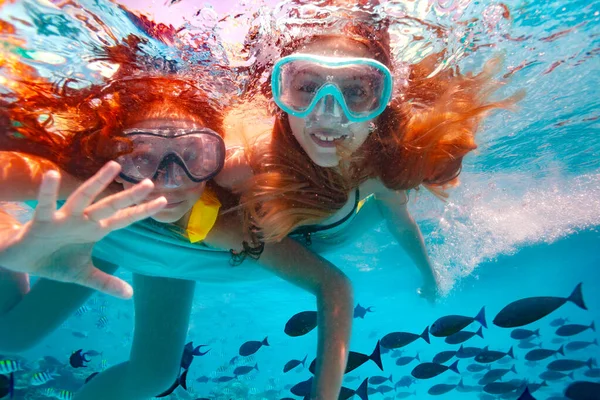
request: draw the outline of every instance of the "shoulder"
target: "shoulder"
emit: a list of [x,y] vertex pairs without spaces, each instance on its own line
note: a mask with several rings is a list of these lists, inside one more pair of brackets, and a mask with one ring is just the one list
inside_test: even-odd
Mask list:
[[361,184],[359,189],[361,198],[364,198],[370,195],[374,195],[375,199],[386,202],[392,202],[398,204],[406,204],[408,201],[407,191],[403,190],[395,190],[387,188],[380,180],[376,179],[371,179]]

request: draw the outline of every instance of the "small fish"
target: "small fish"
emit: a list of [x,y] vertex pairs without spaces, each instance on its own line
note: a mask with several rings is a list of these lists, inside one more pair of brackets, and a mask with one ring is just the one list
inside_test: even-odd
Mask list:
[[575,382],[568,386],[565,392],[565,396],[570,399],[575,400],[596,400],[600,398],[600,383],[592,382],[578,381],[580,382]]
[[395,332],[385,335],[381,340],[381,346],[385,348],[391,349],[395,349],[406,346],[411,343],[420,338],[421,338],[429,344],[430,344],[429,333],[429,329],[427,326],[421,335],[411,333],[401,332]]
[[375,376],[368,378],[368,383],[374,385],[379,385],[389,380],[391,383],[392,381],[392,375],[388,376],[390,377],[379,376]]
[[538,337],[540,336],[539,329],[533,330],[535,331],[524,329],[523,329],[517,328],[519,329],[514,329],[511,333],[511,338],[518,340],[525,340],[534,337]]
[[381,385],[376,388],[377,392],[383,395],[383,394],[391,392],[393,389],[392,387],[385,385]]
[[230,366],[235,365],[237,364],[239,360],[239,356],[234,356],[234,357],[230,359],[229,364]]
[[483,351],[485,350],[477,347],[464,347],[461,345],[455,356],[460,359],[474,358],[475,357]]
[[57,372],[51,371],[52,372],[46,371],[42,372],[38,372],[34,374],[31,380],[31,385],[34,386],[39,386],[43,385],[52,380],[59,375],[55,373]]
[[557,354],[564,356],[564,348],[562,345],[558,350],[542,349],[537,349],[529,351],[525,356],[525,359],[529,361],[540,361],[548,358]]
[[265,337],[262,342],[260,341],[250,341],[243,343],[239,349],[239,355],[244,356],[249,356],[256,353],[262,346],[269,346],[268,339],[268,337]]
[[91,308],[85,305],[83,305],[75,311],[75,316],[80,317],[84,315],[90,311],[91,309]]
[[420,364],[413,369],[411,373],[412,376],[418,379],[429,379],[437,376],[449,370],[453,371],[457,374],[460,374],[458,370],[458,361],[455,361],[452,365],[448,366],[443,365],[434,363],[424,363]]
[[[343,387],[337,400],[346,400],[350,398],[355,395],[359,396],[360,399],[364,400],[368,400],[368,396],[367,392],[368,386],[368,379],[365,379],[361,384],[355,391],[347,388]],[[313,378],[312,377],[307,380],[299,383],[293,386],[290,390],[292,394],[306,398],[308,398],[310,395],[312,387]]]
[[74,368],[79,368],[86,367],[85,363],[89,362],[92,360],[86,358],[85,352],[83,355],[82,353],[83,349],[80,349],[74,352],[73,352],[69,359],[70,365]]
[[416,396],[416,391],[412,392],[397,392],[395,397],[398,399],[402,399],[407,398],[412,396]]
[[180,364],[181,368],[185,369],[189,369],[193,361],[194,357],[199,356],[203,356],[210,352],[210,349],[205,352],[201,352],[201,348],[209,345],[204,345],[194,346],[192,342],[188,342],[184,347],[184,351],[182,357],[181,363]]
[[549,386],[546,381],[542,381],[542,383],[527,383],[526,387],[529,389],[530,393],[534,393],[538,390],[543,387],[547,387]]
[[595,332],[596,330],[594,321],[589,326],[577,324],[564,325],[558,328],[556,332],[556,336],[566,337],[570,337],[590,329]]
[[104,315],[103,315],[101,316],[100,316],[96,324],[96,327],[100,329],[106,328],[109,322],[108,318]]
[[432,362],[440,364],[442,364],[448,361],[454,357],[457,353],[457,351],[442,351],[434,356]]
[[87,334],[80,332],[76,331],[72,331],[71,333],[74,337],[81,338],[87,338]]
[[510,372],[517,374],[517,372],[514,365],[509,369],[492,369],[487,372],[478,382],[478,384],[483,386],[489,383],[495,382],[503,377]]
[[583,284],[579,283],[568,298],[554,297],[534,297],[522,299],[509,304],[498,313],[493,322],[496,325],[503,328],[514,328],[526,325],[537,321],[551,313],[559,308],[567,302],[572,302],[583,310],[587,310],[583,297],[581,288]]
[[520,386],[520,384],[515,384],[511,382],[493,382],[488,384],[483,387],[483,391],[487,393],[495,395],[499,395],[516,391]]
[[198,378],[197,377],[196,382],[202,383],[206,383],[210,381],[209,377],[205,376],[202,376]]
[[228,382],[236,378],[235,377],[235,376],[224,376],[217,378],[213,379],[213,382],[221,383]]
[[527,341],[523,341],[519,343],[518,348],[526,350],[529,349],[533,349],[531,348],[537,347],[541,348],[542,344],[541,342],[539,343],[535,343]]
[[568,374],[561,373],[563,372],[553,371],[549,370],[545,371],[539,375],[540,378],[546,381],[556,381],[568,377],[571,379],[575,378],[574,377],[573,372],[572,372]]
[[391,357],[393,358],[397,358],[401,357],[404,353],[404,350],[400,349],[394,349],[391,353]]
[[572,371],[586,366],[591,370],[596,364],[595,359],[591,358],[586,361],[575,360],[563,359],[553,361],[547,365],[547,369],[552,371],[565,372]]
[[99,374],[99,372],[95,372],[91,374],[85,379],[85,382],[86,384],[90,381],[97,375]]
[[502,353],[504,352],[490,350],[486,347],[482,352],[475,356],[475,361],[481,363],[491,363],[496,361],[506,356],[508,356],[515,359],[512,346],[507,353]]
[[103,353],[93,350],[90,350],[85,353],[85,354],[92,357],[99,356],[101,356]]
[[69,391],[65,390],[54,391],[54,396],[59,400],[72,400],[73,396],[73,393]]
[[287,362],[284,367],[283,372],[286,373],[291,370],[295,368],[300,365],[303,365],[301,366],[305,367],[305,363],[307,359],[307,356],[305,356],[303,360],[296,360],[294,359]]
[[364,319],[364,318],[367,313],[371,313],[373,312],[372,308],[374,308],[372,306],[365,308],[360,305],[360,304],[356,304],[358,305],[354,308],[354,313],[353,318],[359,318]]
[[11,372],[9,376],[4,375],[0,375],[0,398],[4,398],[6,396],[10,396],[8,397],[13,398],[14,392],[14,374],[12,373]]
[[448,344],[454,345],[463,343],[468,340],[477,335],[484,339],[482,328],[484,327],[480,327],[478,331],[474,332],[464,331],[460,331],[445,338],[445,342]]
[[551,328],[552,327],[559,327],[567,323],[570,320],[567,318],[558,318],[554,320],[550,323]]
[[19,371],[23,370],[23,365],[22,367],[21,361],[9,360],[11,359],[7,359],[5,360],[0,360],[0,374],[5,374],[5,375],[13,373]]
[[397,359],[396,358],[395,364],[399,366],[402,366],[407,365],[413,361],[416,360],[420,362],[419,353],[418,353],[413,357],[401,357]]
[[360,380],[360,376],[345,376],[344,379],[345,382],[352,382],[356,380]]
[[395,388],[400,387],[404,387],[408,388],[417,381],[412,377],[407,375],[408,376],[404,376],[397,381],[395,385]]
[[563,338],[553,338],[551,341],[551,343],[556,344],[560,344],[565,342],[567,340]]
[[486,370],[491,370],[491,365],[471,364],[467,366],[467,370],[470,372],[480,372]]
[[108,368],[108,363],[106,359],[102,359],[101,362],[101,369],[104,370]]
[[235,368],[233,372],[236,377],[241,375],[245,375],[255,369],[255,370],[259,371],[258,365],[257,363],[253,366],[239,366]]
[[575,341],[568,343],[565,347],[567,350],[572,351],[576,351],[584,349],[592,345],[598,346],[598,342],[596,338],[594,340],[590,342],[586,341]]
[[445,394],[455,389],[459,386],[460,386],[464,385],[463,384],[462,378],[458,384],[438,384],[433,386],[428,390],[428,394],[433,395],[433,396]]
[[[362,365],[371,359],[383,372],[383,367],[381,359],[380,342],[378,341],[374,350],[371,355],[366,355],[361,353],[350,351],[345,371],[345,374],[350,372]],[[309,371],[313,374],[315,373],[316,363],[316,358],[311,363],[309,367]]]
[[456,315],[445,316],[440,318],[433,323],[431,327],[431,334],[436,337],[448,337],[462,330],[475,321],[479,322],[483,327],[487,328],[487,324],[485,318],[485,308],[484,306],[474,318]]
[[294,315],[288,321],[285,326],[284,331],[288,336],[295,337],[302,336],[308,333],[314,329],[317,325],[317,311],[305,311]]

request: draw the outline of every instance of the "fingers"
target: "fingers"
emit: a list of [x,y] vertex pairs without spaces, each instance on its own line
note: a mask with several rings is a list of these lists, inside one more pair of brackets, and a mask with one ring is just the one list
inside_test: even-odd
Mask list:
[[56,203],[58,196],[58,192],[60,184],[60,174],[56,171],[49,171],[43,175],[38,195],[38,203],[34,215],[34,220],[40,222],[47,222],[53,219],[56,208]]
[[92,205],[85,209],[85,214],[94,221],[98,221],[112,216],[124,208],[131,206],[140,202],[153,190],[154,184],[149,180],[144,180],[131,188],[105,198]]
[[118,212],[113,216],[102,221],[104,228],[110,231],[121,229],[141,220],[151,217],[163,209],[167,205],[167,201],[165,197],[160,197],[149,202],[122,210]]
[[107,188],[113,181],[120,171],[120,165],[114,161],[110,161],[101,168],[96,174],[81,185],[69,198],[63,207],[66,212],[72,214],[79,215],[83,214],[84,210],[93,202],[95,198]]
[[72,282],[101,292],[113,296],[124,299],[128,299],[132,297],[133,293],[132,287],[126,282],[118,278],[108,274],[90,265],[88,270],[78,275]]

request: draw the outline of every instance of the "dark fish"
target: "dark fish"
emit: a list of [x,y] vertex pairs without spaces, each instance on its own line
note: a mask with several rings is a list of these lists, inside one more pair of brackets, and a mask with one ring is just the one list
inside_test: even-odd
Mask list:
[[542,383],[527,383],[527,386],[525,387],[529,388],[530,393],[534,393],[538,390],[543,387],[548,387],[549,385],[545,382],[547,381],[542,381]]
[[575,341],[568,343],[565,347],[567,350],[572,351],[576,351],[581,350],[588,347],[589,346],[594,345],[598,346],[598,342],[596,338],[594,340],[590,342],[586,341]]
[[595,378],[600,378],[600,368],[593,368],[585,371],[584,374],[586,377]]
[[[344,374],[348,373],[359,367],[371,359],[383,372],[383,367],[381,359],[380,342],[378,341],[374,350],[371,355],[366,355],[361,353],[350,351],[349,354],[347,363],[346,368]],[[309,367],[309,371],[313,374],[315,373],[316,363],[316,358],[311,363]]]
[[284,367],[283,372],[286,373],[299,365],[305,366],[305,363],[307,359],[307,356],[304,356],[306,357],[302,360],[296,360],[294,359],[287,362]]
[[522,394],[519,396],[517,400],[536,400],[532,395],[529,390],[528,387],[526,387]]
[[566,397],[573,400],[600,400],[600,383],[592,382],[578,381],[573,383],[566,389],[565,394]]
[[249,356],[255,353],[263,346],[269,346],[268,339],[268,337],[265,337],[262,342],[260,341],[250,341],[243,343],[239,349],[239,355],[244,356]]
[[531,349],[535,347],[537,347],[541,348],[542,344],[541,342],[539,343],[535,343],[527,341],[523,341],[519,343],[518,347],[521,349]]
[[168,396],[171,394],[180,386],[186,390],[187,390],[187,375],[188,371],[186,369],[175,381],[171,386],[171,387],[162,393],[158,395],[154,396],[155,397],[160,398]]
[[448,366],[443,365],[434,363],[424,363],[420,364],[413,369],[411,373],[412,376],[418,379],[429,379],[437,376],[449,370],[459,374],[458,368],[458,361],[455,361],[452,365]]
[[237,364],[238,360],[239,360],[239,356],[235,356],[230,359],[229,364],[231,366]]
[[496,363],[500,365],[504,365],[509,364],[513,362],[513,359],[504,357],[496,362]]
[[467,370],[470,372],[480,372],[484,370],[491,370],[491,365],[471,364],[467,366]]
[[550,326],[554,327],[558,327],[563,325],[567,323],[570,320],[567,318],[557,318],[550,323]]
[[517,372],[514,365],[509,369],[492,369],[487,372],[478,382],[478,384],[483,386],[490,383],[494,382],[500,379],[505,376],[509,372],[513,372],[517,375]]
[[81,338],[87,338],[87,335],[81,332],[75,331],[71,332],[71,333],[74,337]]
[[209,377],[205,376],[202,376],[198,378],[197,377],[196,382],[202,383],[206,383],[210,381]]
[[397,359],[396,358],[395,364],[399,366],[402,366],[407,365],[411,362],[415,360],[419,361],[420,362],[419,354],[417,352],[416,356],[412,357],[401,357]]
[[463,343],[476,335],[484,338],[482,328],[481,326],[477,332],[460,331],[445,338],[445,342],[452,345],[459,344]]
[[8,395],[12,400],[14,393],[14,374],[12,373],[8,376],[4,375],[0,375],[0,398],[3,398]]
[[460,385],[462,385],[462,378],[459,384],[438,384],[433,386],[428,390],[428,394],[433,395],[440,395],[445,394],[453,390],[459,386]]
[[525,340],[534,337],[539,337],[540,335],[539,333],[539,329],[534,330],[522,329],[514,329],[511,333],[511,338],[518,340]]
[[245,375],[255,369],[258,371],[259,371],[257,362],[254,366],[239,366],[234,369],[233,373],[236,377],[240,375]]
[[181,363],[180,364],[181,368],[185,369],[189,369],[192,363],[195,356],[203,356],[207,354],[210,350],[210,349],[205,352],[200,351],[201,347],[205,347],[209,345],[201,345],[194,347],[193,342],[188,342],[184,347],[184,351],[182,357]]
[[548,358],[558,353],[564,356],[564,349],[562,345],[558,350],[541,349],[537,349],[529,351],[525,356],[525,359],[529,361],[540,361]]
[[506,356],[508,356],[514,359],[513,348],[511,347],[508,352],[504,353],[499,351],[488,350],[486,346],[482,352],[475,356],[475,361],[481,363],[491,363],[496,361]]
[[432,362],[441,364],[446,362],[453,358],[457,353],[457,351],[442,351],[434,356]]
[[484,306],[474,318],[456,315],[445,316],[440,318],[433,323],[431,327],[431,334],[436,337],[447,337],[460,331],[475,321],[479,322],[483,327],[487,328],[487,324],[485,318],[485,308]]
[[73,368],[77,368],[86,367],[85,363],[91,361],[88,359],[86,359],[85,354],[82,354],[83,349],[76,350],[78,351],[73,352],[69,359],[70,364]]
[[596,330],[594,321],[589,326],[577,324],[564,325],[560,327],[556,330],[556,335],[563,337],[570,337],[590,329],[595,332]]
[[563,338],[553,338],[551,341],[551,343],[556,344],[564,343],[567,340]]
[[456,358],[462,359],[473,358],[475,357],[483,351],[487,349],[487,348],[483,349],[476,347],[463,347],[462,344],[456,354]]
[[561,372],[547,370],[540,374],[539,377],[544,380],[549,381],[554,381],[562,379],[568,377],[571,379],[575,378],[574,377],[573,372],[569,373],[570,374],[565,374]]
[[372,306],[365,308],[360,305],[360,304],[356,304],[358,305],[354,308],[354,313],[353,317],[355,318],[359,318],[364,319],[366,313],[371,313],[373,312],[372,308],[374,308]]
[[86,384],[91,380],[97,375],[99,374],[99,372],[95,372],[93,373],[86,378],[84,383],[86,383]]
[[368,378],[368,383],[374,385],[379,385],[389,380],[391,383],[392,381],[392,375],[388,376],[390,377],[379,376],[375,376]]
[[396,382],[395,387],[404,387],[409,388],[412,384],[416,382],[415,379],[410,376],[404,376]]
[[404,355],[404,350],[400,349],[394,349],[391,353],[391,357],[394,358],[398,358],[402,356],[403,353]]
[[[357,395],[363,400],[368,400],[367,390],[368,386],[368,379],[365,379],[357,389],[356,391],[343,387],[337,400],[345,400],[350,398],[355,395]],[[313,378],[312,377],[307,380],[299,383],[295,385],[290,389],[291,393],[297,396],[308,398],[310,395],[312,387]]]
[[392,387],[385,385],[381,385],[377,387],[376,391],[379,393],[383,394],[391,392],[393,389]]
[[513,328],[523,326],[539,320],[559,308],[567,302],[572,302],[582,309],[587,310],[581,290],[582,285],[580,282],[568,298],[552,297],[534,297],[522,299],[514,302],[503,308],[494,319],[493,323],[498,326],[504,328]]
[[381,346],[385,348],[392,349],[403,347],[413,342],[419,338],[421,338],[430,344],[429,333],[429,329],[427,326],[421,335],[403,332],[395,332],[385,335],[381,340]]
[[284,331],[288,336],[295,337],[301,336],[306,334],[313,330],[317,325],[317,311],[305,311],[294,315],[288,321],[285,326]]
[[586,366],[591,370],[596,364],[594,359],[591,358],[586,361],[575,360],[563,359],[552,361],[547,367],[548,370],[562,372],[572,371]]
[[520,386],[520,384],[516,384],[511,382],[493,382],[488,384],[483,387],[483,391],[487,393],[495,395],[499,395],[516,391]]

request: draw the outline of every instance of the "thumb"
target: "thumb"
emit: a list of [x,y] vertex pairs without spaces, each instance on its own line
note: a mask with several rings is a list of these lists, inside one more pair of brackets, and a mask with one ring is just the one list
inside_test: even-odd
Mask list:
[[90,263],[86,270],[77,275],[72,281],[72,283],[78,284],[118,298],[127,299],[131,298],[133,294],[133,289],[128,283],[116,277],[106,273],[95,267]]

